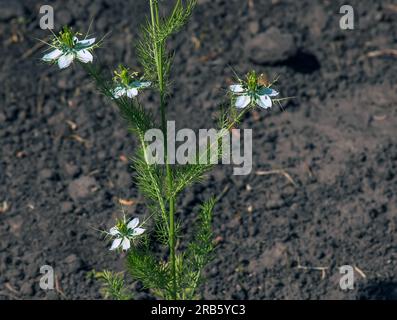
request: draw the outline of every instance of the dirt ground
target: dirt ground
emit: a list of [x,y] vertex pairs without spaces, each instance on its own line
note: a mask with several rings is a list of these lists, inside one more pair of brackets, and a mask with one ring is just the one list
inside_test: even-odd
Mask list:
[[[215,258],[206,270],[207,282],[200,287],[203,299],[397,299],[397,142],[397,76],[396,53],[384,51],[397,48],[397,8],[394,1],[349,1],[355,10],[355,30],[341,30],[339,8],[345,1],[283,0],[201,0],[188,27],[171,41],[170,48],[176,51],[173,74],[173,94],[169,108],[169,119],[177,119],[177,127],[209,128],[235,72],[242,74],[252,69],[280,77],[277,87],[282,96],[295,96],[284,105],[285,109],[258,110],[247,115],[242,127],[253,129],[253,172],[247,176],[233,176],[231,166],[218,166],[201,185],[197,185],[184,194],[178,206],[178,214],[187,229],[195,217],[191,210],[211,194],[225,192],[215,210],[214,232],[218,242]],[[87,75],[77,65],[64,71],[49,67],[39,61],[44,49],[36,39],[46,38],[50,32],[39,29],[39,9],[43,2],[31,0],[0,2],[0,299],[101,299],[98,283],[89,276],[91,270],[122,270],[123,258],[108,249],[97,229],[110,228],[120,213],[119,199],[134,200],[134,204],[125,206],[129,214],[142,217],[145,213],[143,201],[133,183],[133,173],[126,158],[134,154],[135,143],[114,106],[98,94]],[[56,28],[66,24],[84,32],[93,18],[92,31],[98,38],[110,32],[102,49],[96,51],[95,60],[113,70],[120,62],[133,67],[137,66],[133,44],[137,39],[137,28],[148,12],[148,2],[144,0],[46,1],[54,7]],[[40,266],[49,264],[56,269],[56,290],[44,291],[39,288]],[[355,271],[354,290],[342,291],[339,286],[341,265],[351,265]],[[151,298],[149,293],[140,291],[140,283],[132,283],[137,299]],[[157,113],[156,101],[150,94],[144,94],[147,107]],[[271,170],[281,170],[267,176],[260,173]]]

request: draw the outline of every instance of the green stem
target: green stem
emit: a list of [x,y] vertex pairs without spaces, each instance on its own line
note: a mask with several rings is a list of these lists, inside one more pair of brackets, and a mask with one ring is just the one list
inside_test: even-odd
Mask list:
[[[166,118],[165,84],[165,81],[163,71],[163,62],[164,48],[162,43],[158,43],[156,38],[155,40],[154,47],[157,72],[160,96],[160,104],[162,128],[164,135],[164,147],[165,153],[166,173],[167,187],[170,194],[173,189],[173,179],[171,167],[168,161],[168,155],[167,140],[168,136]],[[172,281],[172,299],[177,299],[177,290],[176,267],[176,248],[175,225],[175,196],[171,195],[169,198],[169,226],[168,230],[169,234],[169,247],[171,263]],[[155,34],[160,21],[159,16],[159,10],[157,1],[154,0],[150,0],[151,22],[152,22],[153,32]]]

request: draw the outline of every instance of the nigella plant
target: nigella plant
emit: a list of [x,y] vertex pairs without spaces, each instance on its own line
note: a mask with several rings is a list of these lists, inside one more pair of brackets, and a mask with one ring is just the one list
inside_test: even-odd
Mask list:
[[151,86],[151,82],[147,81],[138,81],[136,78],[138,74],[137,72],[131,73],[127,68],[122,65],[120,65],[118,70],[115,71],[114,84],[115,82],[116,86],[113,91],[114,98],[119,98],[123,96],[126,96],[130,98],[136,97],[139,93],[140,90],[147,88]]
[[124,215],[123,219],[118,221],[116,225],[110,229],[108,235],[114,238],[110,250],[115,250],[121,247],[123,250],[127,251],[131,246],[131,241],[133,241],[140,238],[138,237],[143,234],[145,230],[139,223],[139,218],[133,218],[127,223],[125,216]]
[[[211,230],[213,211],[217,197],[210,198],[201,205],[191,237],[181,234],[180,222],[176,213],[177,198],[184,189],[201,180],[214,165],[204,163],[200,160],[207,157],[208,151],[215,151],[218,158],[223,157],[223,150],[213,143],[208,143],[205,150],[197,154],[198,162],[181,165],[169,164],[166,151],[162,163],[153,163],[149,161],[148,143],[145,139],[145,133],[151,129],[160,129],[164,136],[164,149],[167,150],[167,104],[170,91],[170,70],[172,66],[172,55],[167,50],[167,40],[187,23],[198,0],[177,0],[169,16],[160,17],[158,0],[148,0],[150,15],[147,24],[143,27],[137,49],[138,59],[143,69],[142,76],[121,64],[114,73],[113,78],[105,75],[96,67],[94,53],[102,41],[96,42],[95,38],[84,37],[65,26],[58,35],[54,35],[47,52],[42,59],[63,69],[74,63],[78,64],[92,77],[101,93],[117,106],[123,118],[127,121],[129,129],[135,134],[139,147],[132,163],[135,173],[136,182],[146,201],[148,215],[142,222],[137,218],[123,217],[104,233],[112,253],[126,258],[126,270],[134,281],[139,281],[157,297],[163,299],[199,299],[198,287],[203,280],[203,270],[214,254],[213,234]],[[263,82],[256,72],[251,72],[243,79],[237,78],[235,84],[229,87],[230,97],[230,105],[222,111],[219,123],[220,127],[216,139],[220,140],[240,123],[245,113],[255,107],[270,108],[274,102],[279,102],[278,93],[271,84]],[[104,271],[97,276],[104,281],[105,296],[117,299],[127,299],[132,298],[125,287],[123,276],[119,273]],[[140,103],[140,96],[146,90],[152,90],[159,95],[159,112],[161,120],[159,124],[150,112]],[[163,254],[159,254],[159,247],[164,248]]]
[[42,61],[53,63],[57,62],[60,69],[68,68],[76,58],[83,63],[88,63],[93,61],[93,56],[91,52],[99,45],[95,43],[95,38],[79,40],[78,37],[79,33],[74,33],[69,27],[65,26],[58,36],[54,35],[52,42],[49,44],[52,50],[52,51],[43,56]]
[[246,81],[239,79],[237,80],[241,83],[235,84],[230,86],[230,90],[235,96],[235,108],[244,108],[250,105],[257,105],[265,109],[272,107],[272,98],[278,96],[279,94],[277,91],[271,88],[272,83],[267,85],[261,83],[260,79],[254,70],[253,72],[248,73]]

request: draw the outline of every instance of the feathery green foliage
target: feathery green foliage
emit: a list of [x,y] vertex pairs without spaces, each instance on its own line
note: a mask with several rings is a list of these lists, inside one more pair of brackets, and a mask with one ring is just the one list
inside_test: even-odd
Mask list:
[[145,288],[153,290],[161,298],[165,299],[171,296],[171,288],[170,283],[171,281],[169,265],[163,261],[158,261],[155,256],[151,253],[147,247],[130,251],[127,258],[127,265],[129,272],[133,278],[133,279],[141,281]]
[[[172,54],[168,53],[166,47],[166,42],[168,38],[179,31],[188,21],[197,3],[197,0],[189,0],[187,1],[177,0],[172,13],[168,18],[160,18],[158,2],[159,1],[155,0],[151,2],[151,17],[142,28],[141,33],[141,38],[137,46],[137,52],[139,61],[143,68],[145,79],[156,82],[161,89],[166,88],[172,64]],[[162,75],[162,80],[158,78],[160,72]]]
[[127,292],[125,286],[124,278],[122,274],[118,273],[114,273],[105,269],[104,271],[100,272],[95,272],[95,278],[101,281],[102,285],[101,291],[103,296],[107,299],[122,300],[130,300],[133,296]]
[[[79,63],[93,79],[99,91],[117,106],[121,115],[126,121],[131,132],[136,135],[139,145],[136,155],[131,159],[137,185],[145,198],[150,217],[152,233],[138,238],[144,241],[133,241],[134,248],[128,252],[126,266],[129,273],[133,279],[139,281],[157,297],[165,299],[199,299],[198,287],[202,279],[203,270],[211,259],[214,248],[211,226],[215,201],[215,197],[203,202],[194,228],[192,239],[184,251],[179,249],[178,242],[186,240],[181,233],[181,222],[177,217],[176,203],[181,192],[193,184],[201,181],[206,173],[213,168],[213,164],[202,164],[214,150],[219,160],[226,152],[221,148],[222,140],[241,120],[250,107],[238,111],[231,105],[223,109],[219,118],[219,131],[215,142],[208,142],[203,152],[197,155],[196,164],[180,165],[170,165],[165,154],[164,165],[149,162],[148,145],[145,139],[145,133],[150,129],[160,129],[164,135],[164,148],[167,155],[167,141],[166,110],[168,106],[169,82],[173,54],[167,51],[167,41],[169,37],[180,31],[189,19],[198,0],[177,0],[169,17],[160,17],[159,0],[148,0],[150,7],[150,17],[142,28],[137,50],[139,61],[144,71],[145,86],[136,79],[136,73],[130,74],[128,68],[120,66],[113,82],[108,80],[97,67],[87,62],[90,55],[86,52],[86,60]],[[97,273],[97,278],[102,280],[104,297],[116,299],[128,299],[132,297],[126,293],[123,276],[105,270],[101,273]],[[136,97],[139,88],[151,86],[157,91],[160,98],[159,111],[161,115],[161,123],[157,124],[153,115],[144,108]],[[133,225],[129,230],[128,223],[124,217],[122,235],[138,232],[140,236],[146,230],[138,226],[139,220],[131,221]],[[56,39],[55,45],[63,45],[63,38],[67,49],[75,44],[72,36],[64,37]],[[119,237],[119,230],[112,228],[106,235]],[[125,239],[120,237],[115,240],[117,247]],[[52,53],[46,55],[46,60],[52,61]],[[257,85],[257,76],[252,82],[253,87]],[[130,242],[127,237],[126,248],[130,248]],[[121,86],[115,88],[114,81]],[[124,90],[124,95],[116,90]]]
[[212,258],[212,253],[214,249],[213,239],[212,224],[213,211],[215,204],[215,198],[211,198],[202,205],[199,216],[198,226],[195,231],[193,241],[188,246],[185,256],[185,262],[182,269],[182,273],[184,281],[181,286],[184,290],[184,299],[192,299],[197,298],[196,289],[202,280],[202,271],[207,264]]

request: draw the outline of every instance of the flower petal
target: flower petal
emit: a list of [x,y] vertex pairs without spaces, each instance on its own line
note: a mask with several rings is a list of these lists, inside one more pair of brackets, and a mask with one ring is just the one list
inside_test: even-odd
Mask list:
[[136,228],[134,228],[133,232],[133,236],[137,236],[142,234],[144,233],[146,229],[138,227]]
[[57,59],[62,55],[62,51],[58,49],[56,49],[43,56],[42,59],[43,61],[50,62]]
[[130,98],[136,97],[138,95],[138,91],[137,88],[129,88],[131,89],[127,89],[127,96]]
[[123,238],[118,238],[114,240],[110,249],[111,251],[112,249],[112,251],[116,249],[120,246],[122,239]]
[[124,238],[122,242],[122,249],[126,251],[127,250],[129,249],[131,245],[130,244],[130,240],[128,238]]
[[242,85],[232,85],[229,87],[232,92],[236,93],[240,93],[244,92],[244,89]]
[[134,82],[134,86],[137,88],[147,88],[151,86],[151,82],[147,81],[149,82],[142,82],[136,81],[138,82]]
[[86,47],[90,46],[95,43],[95,40],[97,39],[93,38],[89,38],[91,39],[84,39],[77,42],[78,44],[83,46]]
[[116,87],[113,91],[113,94],[116,99],[122,97],[120,96],[126,95],[126,90],[124,88],[120,87]]
[[62,69],[66,68],[72,63],[74,59],[74,54],[72,53],[68,53],[70,54],[63,54],[58,60],[58,65],[60,69]]
[[247,107],[250,103],[251,102],[251,98],[247,95],[241,95],[243,96],[239,96],[236,100],[235,105],[237,108],[243,108]]
[[109,230],[109,234],[113,236],[120,234],[119,229],[118,231],[117,227],[113,227]]
[[263,88],[259,89],[257,93],[261,96],[263,95],[267,95],[271,97],[279,95],[279,91],[278,93],[276,90],[266,87],[261,87]]
[[256,99],[257,104],[261,107],[265,109],[270,108],[272,105],[272,101],[270,97],[266,95],[261,95],[263,96],[258,96],[260,97]]
[[133,219],[127,224],[127,228],[129,229],[133,229],[137,227],[139,223],[139,218],[135,218]]
[[279,92],[273,89],[268,88],[272,91],[268,94],[268,96],[273,97],[274,96],[278,96],[279,94]]
[[86,63],[91,62],[93,61],[93,57],[91,53],[87,50],[86,49],[82,49],[82,50],[77,51],[77,57],[81,62]]

